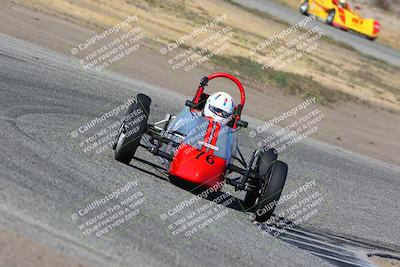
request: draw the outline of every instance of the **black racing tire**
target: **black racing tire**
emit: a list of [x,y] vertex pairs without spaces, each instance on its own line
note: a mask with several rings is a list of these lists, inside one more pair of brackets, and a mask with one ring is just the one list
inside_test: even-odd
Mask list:
[[288,169],[287,164],[279,160],[274,162],[272,168],[269,181],[264,187],[256,205],[256,209],[254,213],[255,219],[259,222],[264,222],[268,220],[272,215],[276,207],[275,203],[279,201],[282,192],[284,187],[287,175]]
[[334,10],[330,10],[328,13],[328,15],[325,22],[327,23],[325,24],[332,25],[333,25],[334,18],[336,13],[336,10],[332,9]]
[[[278,156],[274,151],[274,149],[269,149],[269,150],[261,152],[261,153],[258,158],[256,164],[256,172],[261,179],[268,179],[272,166],[273,162],[277,160],[277,156]],[[256,203],[259,196],[259,192],[252,192],[248,191],[245,196],[243,203],[246,209],[253,208]],[[258,188],[260,187],[260,181],[258,180],[256,181],[252,181],[250,185],[255,186]]]
[[115,154],[115,159],[123,163],[127,164],[131,161],[134,156],[136,151],[139,146],[141,137],[143,136],[147,129],[147,123],[150,111],[151,98],[143,94],[138,94],[136,98],[138,100],[129,106],[127,113],[121,126],[119,132],[116,137]]
[[304,0],[306,1],[303,1],[300,5],[299,9],[300,13],[306,16],[309,16],[308,10],[309,8],[309,4],[308,0]]

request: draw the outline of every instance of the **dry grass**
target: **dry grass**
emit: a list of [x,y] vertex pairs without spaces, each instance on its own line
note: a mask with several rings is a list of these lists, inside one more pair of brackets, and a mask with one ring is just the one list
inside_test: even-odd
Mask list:
[[[36,0],[28,2],[21,1],[21,4],[27,5],[41,11],[56,15],[95,29],[105,28],[117,24],[129,15],[135,14],[139,18],[138,22],[145,30],[147,37],[158,42],[165,43],[176,39],[213,19],[225,13],[227,19],[223,25],[219,25],[219,29],[227,25],[231,26],[235,34],[223,54],[210,60],[207,64],[220,65],[232,70],[246,78],[263,84],[275,86],[284,90],[289,93],[303,97],[310,94],[315,95],[323,102],[332,102],[340,100],[358,99],[362,102],[366,102],[383,107],[396,110],[400,109],[399,89],[397,88],[400,83],[400,70],[383,63],[361,55],[353,50],[324,38],[319,41],[317,49],[310,54],[285,67],[279,72],[262,71],[249,55],[249,50],[269,36],[278,33],[287,28],[286,24],[270,17],[250,10],[245,10],[227,1],[207,0],[151,0],[147,1],[137,0]],[[299,33],[293,33],[288,38],[276,43],[275,47],[283,44],[295,38]],[[205,36],[199,36],[184,44],[191,47]],[[263,53],[272,52],[268,48]],[[362,75],[356,79],[354,75]]]

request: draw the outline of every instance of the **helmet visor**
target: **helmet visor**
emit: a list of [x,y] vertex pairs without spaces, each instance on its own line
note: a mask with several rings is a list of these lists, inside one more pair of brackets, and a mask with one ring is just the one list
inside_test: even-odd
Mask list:
[[221,109],[210,105],[209,108],[213,113],[223,118],[227,118],[231,116],[233,114],[231,113],[230,113]]

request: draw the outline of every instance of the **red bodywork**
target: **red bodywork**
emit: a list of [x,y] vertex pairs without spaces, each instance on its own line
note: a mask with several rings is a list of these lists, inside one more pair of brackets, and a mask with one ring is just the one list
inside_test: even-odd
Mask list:
[[[210,187],[217,185],[224,180],[224,175],[226,170],[227,164],[226,160],[214,155],[214,149],[208,149],[204,144],[200,150],[187,144],[182,143],[178,148],[170,165],[169,174],[177,178],[199,185],[199,186]],[[223,77],[232,80],[237,86],[240,91],[241,99],[240,104],[235,106],[235,117],[233,118],[234,122],[232,126],[234,130],[237,126],[237,121],[240,119],[241,111],[245,103],[245,94],[244,89],[240,81],[232,75],[225,73],[214,73],[207,77],[209,81],[215,78]],[[212,118],[207,118],[209,122],[203,142],[211,145],[215,145],[217,141],[219,132],[221,125],[213,121]],[[204,91],[204,87],[200,85],[193,100],[195,104],[199,103],[200,98]],[[212,132],[213,126],[215,128],[213,134]]]

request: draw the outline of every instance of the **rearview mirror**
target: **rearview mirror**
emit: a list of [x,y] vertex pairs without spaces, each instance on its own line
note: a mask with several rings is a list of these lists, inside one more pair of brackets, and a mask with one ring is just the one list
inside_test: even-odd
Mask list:
[[193,101],[189,100],[186,100],[185,105],[191,108],[194,108],[196,105]]
[[240,120],[237,121],[237,126],[245,128],[249,127],[248,126],[248,122]]

